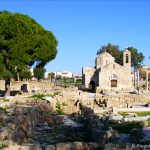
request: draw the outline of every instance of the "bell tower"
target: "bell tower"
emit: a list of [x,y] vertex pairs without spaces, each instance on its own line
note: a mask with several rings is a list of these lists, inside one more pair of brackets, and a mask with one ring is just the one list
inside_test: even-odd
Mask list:
[[130,68],[131,66],[131,52],[127,49],[125,49],[123,53],[123,66],[128,67]]

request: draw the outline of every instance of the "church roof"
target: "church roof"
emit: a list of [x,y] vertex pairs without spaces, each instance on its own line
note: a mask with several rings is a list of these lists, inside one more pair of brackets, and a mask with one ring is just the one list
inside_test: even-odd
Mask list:
[[101,52],[100,56],[112,57],[112,55],[111,55],[107,52],[106,51],[102,53]]

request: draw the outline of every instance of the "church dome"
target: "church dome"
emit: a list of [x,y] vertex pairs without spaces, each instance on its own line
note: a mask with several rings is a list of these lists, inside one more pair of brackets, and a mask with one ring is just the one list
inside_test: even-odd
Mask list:
[[96,62],[96,68],[98,69],[99,68],[107,65],[114,62],[114,57],[107,52],[106,51],[102,53],[98,56],[97,55]]
[[106,52],[101,53],[100,56],[107,57],[111,57],[112,59],[113,56],[109,54],[109,53],[105,51]]

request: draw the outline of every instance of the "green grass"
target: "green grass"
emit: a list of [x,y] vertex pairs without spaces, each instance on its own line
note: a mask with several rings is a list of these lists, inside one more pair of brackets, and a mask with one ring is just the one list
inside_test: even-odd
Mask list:
[[150,127],[150,119],[148,119],[148,127]]
[[150,115],[150,112],[137,112],[135,113],[139,116],[145,116]]
[[[150,112],[133,112],[131,113],[135,113],[139,116],[145,116],[150,115]],[[123,115],[121,116],[125,117],[130,113],[124,112],[120,112],[117,114]]]
[[3,150],[8,147],[8,146],[4,144],[0,144],[0,150]]
[[37,99],[42,100],[45,95],[43,94],[35,94],[30,97]]
[[121,116],[125,117],[129,114],[125,112],[120,112],[117,114],[123,115]]
[[45,94],[47,95],[43,94],[35,94],[30,97],[36,99],[40,100],[44,100],[44,97],[47,96],[54,98],[54,97],[60,93],[61,92],[54,92],[54,94]]
[[5,108],[0,107],[0,113],[6,113],[7,112]]
[[0,102],[8,102],[9,100],[5,98],[1,98],[3,99],[0,99]]

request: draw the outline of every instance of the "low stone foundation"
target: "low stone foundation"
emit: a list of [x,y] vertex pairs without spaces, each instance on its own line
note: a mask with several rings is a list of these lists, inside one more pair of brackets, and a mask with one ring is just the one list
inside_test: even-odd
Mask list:
[[125,95],[117,94],[119,95],[106,96],[98,95],[97,94],[95,98],[99,105],[100,106],[109,107],[113,106],[111,107],[129,107],[136,104],[140,103],[141,105],[141,103],[146,104],[150,99],[150,94],[139,94],[141,95],[131,94]]

